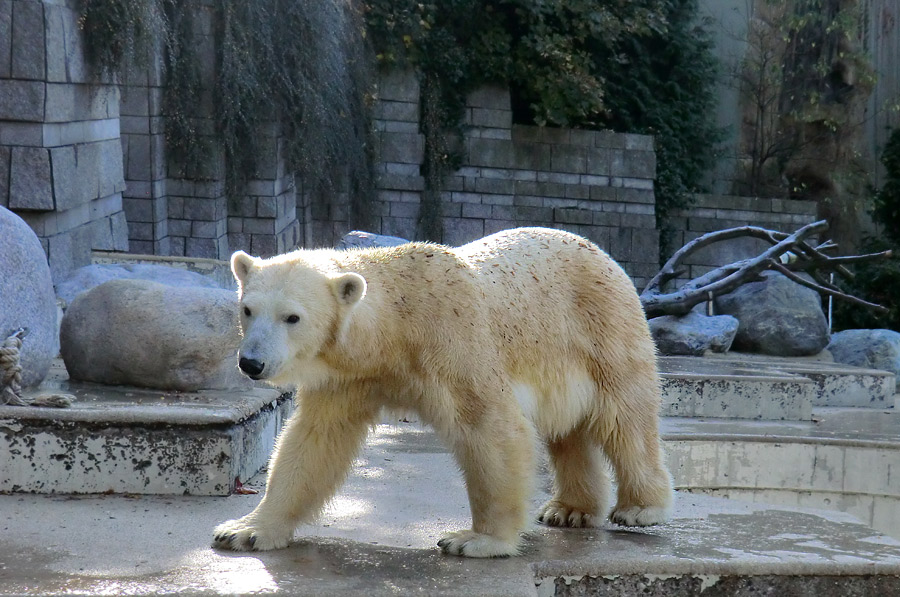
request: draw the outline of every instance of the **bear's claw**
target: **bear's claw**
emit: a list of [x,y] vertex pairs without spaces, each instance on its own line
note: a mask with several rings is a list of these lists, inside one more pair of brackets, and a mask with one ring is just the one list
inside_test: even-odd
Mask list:
[[[214,531],[213,547],[238,551],[262,551],[286,547],[291,539],[293,530],[288,524],[281,527],[270,527],[262,528],[246,518],[229,521],[221,524]],[[289,532],[284,530],[290,528]]]
[[506,557],[519,555],[519,549],[516,543],[505,541],[492,536],[483,534],[470,530],[464,530],[448,534],[438,541],[438,545],[445,554],[479,558]]
[[666,521],[668,517],[668,509],[656,506],[631,506],[629,507],[617,507],[610,515],[610,521],[621,526],[652,526],[660,524]]
[[542,508],[538,517],[538,521],[548,526],[556,526],[578,528],[596,526],[596,520],[594,515],[575,508],[571,508],[557,501],[550,501]]

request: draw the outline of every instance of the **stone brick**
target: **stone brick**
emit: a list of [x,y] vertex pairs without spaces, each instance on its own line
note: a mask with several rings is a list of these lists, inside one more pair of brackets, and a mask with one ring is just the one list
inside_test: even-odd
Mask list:
[[552,222],[553,214],[553,208],[545,207],[534,207],[522,205],[516,205],[516,219],[519,220],[537,223],[547,223]]
[[620,262],[632,260],[633,251],[632,238],[632,228],[622,227],[610,230],[610,242],[608,251],[615,260]]
[[586,154],[583,148],[576,146],[563,145],[553,146],[551,153],[551,169],[556,172],[577,173],[587,173],[587,163]]
[[419,103],[419,82],[413,70],[390,69],[380,75],[378,90],[378,98],[381,100],[389,100]]
[[256,216],[263,218],[275,218],[277,214],[277,203],[275,197],[259,197],[256,201]]
[[601,226],[581,226],[582,234],[602,249],[608,252],[610,241],[609,242],[610,228]]
[[488,178],[477,178],[475,185],[475,190],[480,193],[503,194],[513,194],[516,190],[516,181],[510,179]]
[[[654,264],[654,268],[658,270],[659,248],[659,232],[654,228],[641,228],[632,231],[632,250],[631,257],[632,261]],[[646,269],[636,273],[646,273]],[[657,271],[653,271],[650,275],[654,275]]]
[[[260,234],[272,234],[276,233],[274,220],[267,219],[245,218],[243,225],[243,233]],[[207,222],[214,226],[215,222]],[[199,222],[195,222],[197,225]]]
[[606,176],[611,173],[611,149],[604,147],[598,148],[586,148],[586,162],[587,160],[586,170],[590,175]]
[[580,185],[565,185],[565,197],[570,198],[584,199],[588,199],[590,195],[590,189],[588,186],[579,184]]
[[630,150],[647,151],[651,152],[654,151],[654,137],[649,135],[629,134],[625,134],[624,137],[625,149]]
[[46,84],[38,81],[32,81],[0,79],[0,120],[23,121],[39,122],[43,120],[43,113],[46,90]]
[[421,164],[424,156],[424,136],[420,134],[396,133],[389,133],[385,132],[378,135],[379,158],[386,161],[410,164]]
[[504,129],[510,129],[512,122],[512,112],[506,109],[497,109],[481,108],[475,107],[468,111],[469,117],[467,123],[474,127],[480,127]]
[[184,255],[188,257],[197,257],[215,259],[219,258],[218,250],[218,246],[215,238],[185,238],[185,246]]
[[9,147],[0,146],[0,207],[8,207],[9,198],[10,166],[11,151]]
[[152,211],[151,200],[141,199],[133,199],[125,198],[123,202],[123,207],[128,221],[133,222],[147,223],[154,221]]
[[151,174],[150,143],[150,135],[122,135],[127,138],[127,154],[124,162],[126,167],[124,175],[126,180],[149,181],[154,179]]
[[0,78],[6,79],[10,77],[11,50],[12,34],[12,0],[0,0]]
[[479,108],[484,108],[507,111],[511,110],[511,102],[508,87],[499,85],[484,85],[469,94],[466,101],[467,106]]
[[258,256],[267,257],[275,255],[278,250],[276,237],[273,235],[255,235],[251,235],[251,253]]
[[551,197],[544,197],[542,205],[548,207],[559,209],[560,208],[578,208],[579,200],[575,199],[571,199]]
[[597,131],[595,138],[595,147],[601,148],[618,149],[625,149],[625,139],[626,135],[609,130],[604,130],[602,131]]
[[466,203],[462,205],[461,215],[465,218],[488,218],[492,217],[492,206],[490,205]]
[[175,219],[170,218],[168,221],[168,232],[170,236],[174,236],[187,237],[191,235],[191,220]]
[[390,205],[390,216],[402,218],[414,218],[418,217],[419,211],[419,205],[414,203],[402,202],[395,202]]
[[547,144],[521,142],[517,141],[513,146],[513,167],[522,170],[550,170],[552,150],[551,146]]
[[124,212],[120,211],[110,216],[111,231],[113,246],[113,250],[120,251],[125,251],[129,250],[128,225]]
[[130,239],[137,241],[153,241],[153,223],[144,223],[131,221],[129,224],[129,231]]
[[419,107],[418,102],[379,101],[375,103],[373,110],[373,116],[375,119],[397,121],[409,123],[418,123],[419,119]]
[[97,156],[97,165],[98,195],[105,196],[122,192],[125,188],[122,148],[118,139],[114,139],[92,144],[96,148]]
[[442,222],[443,233],[442,240],[443,243],[451,246],[459,246],[480,238],[484,237],[484,221],[480,219],[460,218],[444,218]]
[[404,218],[387,216],[382,218],[381,234],[400,237],[407,239],[413,239],[416,235],[416,220],[412,218]]
[[9,199],[8,204],[10,209],[37,210],[54,210],[54,202],[51,167],[49,150],[43,148],[21,147],[13,147],[11,154],[9,184]]
[[513,220],[490,219],[484,221],[484,235],[486,236],[504,230],[515,228],[519,225],[517,222]]
[[490,218],[493,220],[499,220],[512,221],[516,219],[517,213],[516,207],[511,205],[493,205],[491,211]]
[[517,206],[532,207],[541,207],[543,204],[543,197],[523,194],[517,194],[514,198],[513,205]]
[[[655,178],[656,172],[656,159],[654,151],[638,151],[626,150],[625,155],[626,173],[623,175],[635,178],[646,178],[651,179]],[[617,173],[613,171],[613,176]]]
[[621,226],[621,214],[613,212],[595,211],[593,213],[593,224],[596,226],[613,227],[617,227]]
[[43,3],[39,2],[30,2],[18,1],[13,3],[12,12],[12,40],[11,77],[18,79],[43,80],[45,76],[45,35],[44,26]]
[[591,211],[571,208],[559,208],[554,209],[553,220],[555,223],[586,224],[592,224],[593,220],[593,214]]
[[46,23],[46,66],[47,70],[46,77],[49,82],[63,82],[67,81],[66,64],[66,43],[65,26],[63,20],[65,13],[72,12],[67,7],[50,4],[44,4],[44,11]]
[[514,150],[513,145],[510,141],[489,139],[479,139],[471,138],[467,140],[469,163],[476,166],[484,166],[498,168],[515,168]]

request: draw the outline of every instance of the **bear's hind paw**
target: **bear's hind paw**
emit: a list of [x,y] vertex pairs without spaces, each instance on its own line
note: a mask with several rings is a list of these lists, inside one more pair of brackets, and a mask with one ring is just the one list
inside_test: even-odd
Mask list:
[[479,558],[504,557],[519,555],[518,543],[505,541],[492,536],[483,534],[470,530],[463,530],[446,535],[438,542],[438,546],[442,549],[443,553],[468,557]]
[[560,502],[554,500],[547,503],[541,510],[538,516],[538,521],[548,526],[580,528],[585,527],[593,527],[597,525],[596,519],[594,515],[575,508],[571,508]]
[[287,546],[293,534],[293,530],[286,532],[284,526],[277,530],[273,530],[268,527],[257,525],[246,518],[228,521],[218,525],[214,531],[213,548],[226,549],[236,551],[263,551],[282,548]]
[[663,523],[668,519],[668,509],[657,506],[629,506],[614,509],[609,518],[614,523],[623,526],[651,526]]

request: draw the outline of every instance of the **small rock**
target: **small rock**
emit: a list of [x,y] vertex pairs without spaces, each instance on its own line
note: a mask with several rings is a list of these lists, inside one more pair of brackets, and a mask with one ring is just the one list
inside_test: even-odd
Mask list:
[[180,268],[153,264],[94,264],[75,269],[66,277],[56,285],[56,295],[68,306],[77,295],[110,280],[119,279],[140,279],[153,281],[171,286],[187,287],[191,286],[211,288],[219,288],[218,284],[212,279],[197,273]]
[[897,382],[896,391],[900,394],[900,333],[887,329],[853,329],[836,333],[832,335],[828,348],[836,362],[849,365],[892,372],[896,377]]
[[399,237],[391,236],[381,235],[360,231],[351,231],[342,237],[336,248],[340,249],[361,248],[391,247],[408,243],[410,241]]
[[77,296],[66,311],[61,330],[61,353],[71,379],[114,385],[130,385],[168,390],[191,391],[202,389],[230,389],[251,387],[252,383],[238,371],[236,354],[240,340],[236,293],[218,288],[176,287],[145,280],[111,280]]
[[829,339],[827,320],[821,307],[821,298],[817,292],[796,283],[779,273],[768,271],[762,274],[762,280],[744,284],[733,292],[716,297],[714,302],[717,313],[731,315],[738,319],[739,327],[732,346],[732,350],[778,356],[805,356],[817,354],[827,346]]
[[660,354],[667,355],[682,355],[701,356],[708,350],[720,353],[727,352],[731,346],[738,328],[738,319],[728,315],[708,316],[692,311],[681,317],[668,315],[654,318],[649,321],[650,329]]
[[20,327],[28,328],[19,355],[22,370],[22,387],[38,386],[48,372],[52,361],[59,351],[57,328],[57,309],[51,274],[44,251],[35,233],[19,216],[0,206],[0,344]]

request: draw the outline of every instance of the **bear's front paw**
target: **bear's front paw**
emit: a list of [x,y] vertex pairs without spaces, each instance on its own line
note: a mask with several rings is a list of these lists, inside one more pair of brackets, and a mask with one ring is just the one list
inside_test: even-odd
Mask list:
[[261,525],[248,516],[242,518],[225,522],[217,526],[214,532],[213,548],[228,549],[236,551],[262,551],[283,548],[287,546],[293,536],[293,527],[289,525]]
[[624,526],[651,526],[663,523],[667,520],[668,514],[668,509],[656,506],[650,506],[646,507],[638,506],[629,506],[627,507],[617,507],[610,515],[610,520],[614,523]]
[[505,541],[492,536],[479,533],[472,530],[463,530],[446,535],[437,543],[444,553],[477,558],[506,557],[519,555],[518,543]]
[[596,526],[596,520],[593,514],[574,508],[569,507],[565,504],[555,500],[550,500],[541,510],[538,517],[539,521],[548,526],[561,526],[577,528]]

